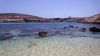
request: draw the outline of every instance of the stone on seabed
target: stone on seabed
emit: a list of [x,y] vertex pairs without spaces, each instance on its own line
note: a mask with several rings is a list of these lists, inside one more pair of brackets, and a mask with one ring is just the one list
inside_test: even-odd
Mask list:
[[46,37],[48,34],[48,32],[44,31],[42,31],[37,34],[41,37]]

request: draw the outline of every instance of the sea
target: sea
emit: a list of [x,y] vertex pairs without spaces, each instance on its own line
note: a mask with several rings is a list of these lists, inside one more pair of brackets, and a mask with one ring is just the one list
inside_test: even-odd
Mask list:
[[[100,56],[100,32],[96,32],[96,33],[89,31],[89,28],[94,27],[100,28],[100,24],[89,23],[85,23],[69,22],[4,22],[2,23],[1,21],[0,26],[0,39],[4,37],[10,36],[14,36],[10,39],[2,40],[0,40],[0,56]],[[41,37],[37,34],[40,32],[43,31],[48,32],[48,33],[47,37]],[[83,30],[84,27],[87,30]]]

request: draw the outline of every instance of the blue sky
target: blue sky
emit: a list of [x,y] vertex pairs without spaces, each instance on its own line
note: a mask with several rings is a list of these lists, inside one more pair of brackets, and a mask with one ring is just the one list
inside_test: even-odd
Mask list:
[[75,17],[79,17],[90,16],[100,13],[100,0],[0,0],[0,13],[20,13],[33,15],[43,17],[49,17],[47,18],[52,17],[66,17],[70,16]]

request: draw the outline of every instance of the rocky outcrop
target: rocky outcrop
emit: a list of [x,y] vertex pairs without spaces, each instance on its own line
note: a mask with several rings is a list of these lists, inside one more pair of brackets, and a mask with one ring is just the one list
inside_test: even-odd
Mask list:
[[100,14],[95,15],[90,17],[88,17],[84,19],[79,20],[79,22],[84,22],[95,23],[100,23]]

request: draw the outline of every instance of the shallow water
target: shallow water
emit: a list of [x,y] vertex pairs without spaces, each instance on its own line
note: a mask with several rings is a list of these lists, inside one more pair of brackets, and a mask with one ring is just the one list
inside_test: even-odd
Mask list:
[[67,56],[65,55],[70,56],[100,56],[100,47],[99,49],[100,45],[100,39],[96,39],[89,37],[78,37],[70,38],[73,36],[67,36],[62,35],[58,36],[54,36],[40,39],[37,39],[33,37],[29,38],[30,37],[22,38],[14,39],[1,42],[0,45],[0,56]]
[[[70,22],[72,23],[62,22],[63,23],[57,22],[52,23],[47,22],[43,23],[4,23],[0,24],[0,34],[7,33],[12,33],[10,34],[15,36],[11,39],[3,41],[0,41],[0,56],[100,56],[100,33],[92,33],[88,31],[88,28],[91,27],[95,26],[99,28],[100,27],[99,24],[91,24],[77,23],[73,22],[75,23]],[[37,36],[38,37],[37,33],[40,31],[46,31],[50,32],[48,36],[48,37],[43,38],[39,38],[38,40]],[[62,27],[68,26],[70,25],[73,25],[75,27],[80,27],[77,29],[73,29],[67,30],[69,29],[65,29]],[[85,32],[80,31],[79,28],[80,28],[83,27],[87,28],[87,31]],[[55,31],[59,31],[59,33],[55,33]]]

